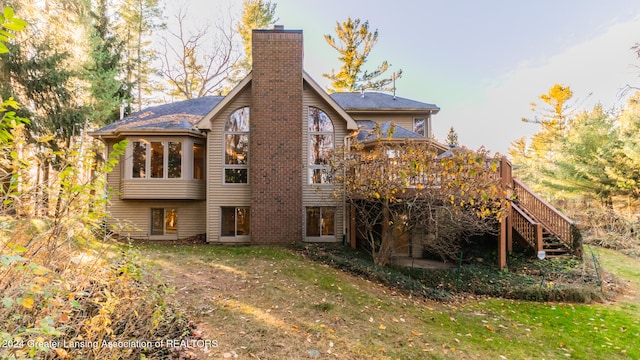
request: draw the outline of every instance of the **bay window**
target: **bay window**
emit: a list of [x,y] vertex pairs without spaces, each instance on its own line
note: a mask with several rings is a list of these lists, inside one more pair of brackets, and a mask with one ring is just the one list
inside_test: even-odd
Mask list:
[[199,180],[204,179],[204,171],[205,167],[204,166],[205,160],[204,145],[197,143],[193,143],[193,179]]
[[140,140],[132,142],[131,173],[132,178],[143,179],[165,179],[169,178],[176,179],[182,178],[182,142],[174,141],[150,141]]

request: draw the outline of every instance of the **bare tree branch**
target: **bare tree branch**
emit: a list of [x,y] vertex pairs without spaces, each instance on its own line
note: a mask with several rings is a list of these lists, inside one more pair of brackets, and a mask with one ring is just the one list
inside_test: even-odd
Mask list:
[[[234,29],[232,21],[225,22],[222,18],[216,23],[214,32],[209,24],[193,32],[187,30],[187,9],[181,8],[175,18],[177,25],[177,31],[168,31],[170,38],[164,37],[162,44],[164,49],[162,59],[162,73],[167,79],[173,88],[172,95],[189,99],[206,96],[216,93],[222,93],[232,86],[227,82],[241,56],[238,50],[237,34]],[[209,34],[215,34],[210,45],[206,45]]]

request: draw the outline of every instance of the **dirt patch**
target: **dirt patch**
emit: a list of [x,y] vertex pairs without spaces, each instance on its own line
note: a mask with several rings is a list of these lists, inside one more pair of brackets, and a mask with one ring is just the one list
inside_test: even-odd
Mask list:
[[393,264],[410,268],[429,269],[453,269],[457,267],[456,264],[450,263],[446,263],[441,261],[426,259],[419,259],[408,257],[393,257],[392,262]]
[[[186,315],[194,324],[196,328],[193,334],[202,339],[215,341],[219,347],[220,337],[225,333],[221,326],[216,326],[211,316],[217,309],[220,301],[230,294],[241,294],[249,289],[248,283],[240,276],[214,267],[192,262],[184,263],[178,258],[163,254],[156,262],[158,266],[154,267],[167,285],[174,288],[173,300],[177,302]],[[225,355],[219,348],[195,346],[191,351],[200,359],[218,359]],[[232,357],[233,353],[226,354]]]

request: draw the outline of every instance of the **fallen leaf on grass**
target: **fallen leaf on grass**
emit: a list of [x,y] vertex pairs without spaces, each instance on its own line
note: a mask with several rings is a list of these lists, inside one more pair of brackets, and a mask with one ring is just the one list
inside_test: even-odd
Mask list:
[[68,314],[64,312],[62,312],[59,317],[58,321],[62,323],[66,323],[69,322],[70,319]]
[[25,308],[30,309],[33,307],[34,303],[34,299],[31,297],[24,297],[20,302],[21,305]]
[[387,328],[386,327],[384,324],[380,324],[379,329],[383,330]]
[[485,328],[489,331],[491,332],[495,332],[495,331],[491,325],[487,324],[485,324]]
[[58,356],[63,359],[65,359],[69,358],[67,351],[61,348],[55,348],[55,351]]
[[411,334],[415,336],[422,336],[423,334],[424,333],[419,333],[415,331],[411,331]]

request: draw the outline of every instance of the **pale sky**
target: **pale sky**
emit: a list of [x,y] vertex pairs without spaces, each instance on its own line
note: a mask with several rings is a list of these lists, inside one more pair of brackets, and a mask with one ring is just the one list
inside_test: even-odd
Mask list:
[[[393,64],[392,69],[403,69],[403,77],[397,81],[397,96],[439,105],[441,112],[433,116],[434,132],[438,139],[444,140],[451,125],[458,131],[460,143],[474,149],[483,145],[491,150],[506,153],[511,141],[523,136],[529,136],[537,130],[536,125],[520,122],[521,117],[531,117],[530,103],[556,83],[570,86],[574,92],[574,100],[578,109],[588,109],[600,102],[606,109],[624,106],[622,90],[626,85],[640,86],[640,61],[630,48],[640,40],[640,1],[634,0],[567,0],[507,1],[487,0],[441,1],[397,0],[381,2],[358,0],[271,0],[277,4],[276,14],[285,29],[303,30],[305,46],[305,70],[324,87],[329,84],[321,75],[339,67],[337,52],[326,44],[323,34],[333,34],[336,21],[343,21],[350,17],[369,21],[370,28],[379,30],[379,39],[365,67],[371,70],[384,59]],[[182,0],[189,4],[190,14],[197,22],[209,17],[214,19],[230,11],[238,20],[242,0]],[[172,6],[167,6],[167,16],[171,13]]]

